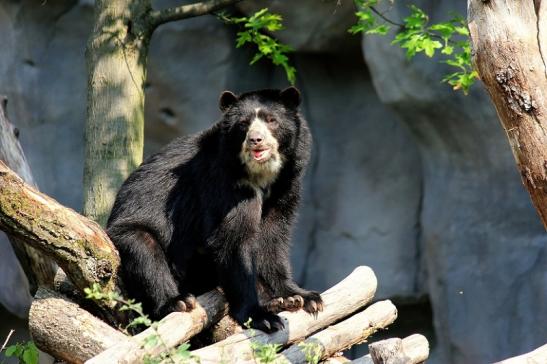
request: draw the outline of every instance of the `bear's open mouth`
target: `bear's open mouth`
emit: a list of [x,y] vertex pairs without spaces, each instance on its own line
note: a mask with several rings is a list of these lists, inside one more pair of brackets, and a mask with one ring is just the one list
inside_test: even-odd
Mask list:
[[266,149],[255,149],[251,150],[251,154],[254,160],[260,162],[262,162],[268,159],[270,155],[270,149],[268,148]]

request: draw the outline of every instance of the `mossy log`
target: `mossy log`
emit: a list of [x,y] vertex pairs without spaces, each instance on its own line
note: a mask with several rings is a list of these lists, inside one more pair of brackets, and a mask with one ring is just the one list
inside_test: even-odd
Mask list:
[[41,193],[25,182],[0,160],[0,229],[50,257],[60,266],[77,288],[81,291],[97,282],[106,291],[117,290],[117,272],[120,261],[117,251],[105,232],[94,222],[84,217],[73,210],[63,206],[53,199]]

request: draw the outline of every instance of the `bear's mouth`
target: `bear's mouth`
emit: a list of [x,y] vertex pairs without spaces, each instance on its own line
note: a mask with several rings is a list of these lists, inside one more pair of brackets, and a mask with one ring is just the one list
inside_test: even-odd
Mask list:
[[268,148],[256,148],[258,149],[253,149],[251,150],[251,154],[254,160],[258,162],[263,162],[270,158],[270,149]]

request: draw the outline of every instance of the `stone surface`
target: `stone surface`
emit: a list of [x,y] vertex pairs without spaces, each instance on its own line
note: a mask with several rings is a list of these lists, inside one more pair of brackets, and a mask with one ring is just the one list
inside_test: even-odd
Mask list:
[[268,8],[273,13],[280,14],[283,18],[285,29],[275,32],[275,36],[281,41],[291,46],[298,52],[324,52],[337,53],[344,52],[354,49],[358,38],[349,35],[347,31],[353,24],[356,18],[354,14],[356,10],[353,0],[298,0],[298,6],[294,6],[294,2],[281,0],[258,0],[256,1],[243,1],[236,6],[247,15],[251,15],[264,8]]
[[[414,134],[422,155],[424,193],[421,217],[422,247],[428,273],[428,289],[433,307],[436,332],[444,363],[463,363],[490,362],[531,350],[547,341],[547,332],[541,323],[547,321],[547,236],[520,181],[509,146],[487,94],[479,83],[468,97],[457,95],[445,84],[438,83],[448,68],[420,55],[410,62],[406,61],[402,51],[389,45],[389,39],[366,37],[363,43],[364,54],[380,99],[398,113]],[[465,14],[465,3],[420,1],[420,5],[435,18],[447,18],[451,9]],[[405,13],[405,2],[397,4],[391,16]]]

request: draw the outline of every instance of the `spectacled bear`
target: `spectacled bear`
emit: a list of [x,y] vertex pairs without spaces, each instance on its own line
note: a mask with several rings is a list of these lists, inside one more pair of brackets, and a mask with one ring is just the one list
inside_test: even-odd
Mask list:
[[236,95],[226,90],[220,97],[221,120],[205,131],[176,139],[158,153],[148,158],[124,183],[117,195],[107,226],[107,232],[117,248],[121,258],[121,275],[129,295],[143,303],[143,308],[156,320],[171,312],[191,310],[195,305],[195,296],[218,286],[222,288],[229,304],[231,316],[242,325],[250,318],[252,327],[269,333],[285,327],[276,312],[303,309],[314,315],[324,307],[319,293],[302,289],[293,281],[289,259],[290,234],[299,202],[303,173],[310,157],[311,135],[306,122],[298,111],[301,98],[298,89],[291,87],[284,90],[262,90]]

